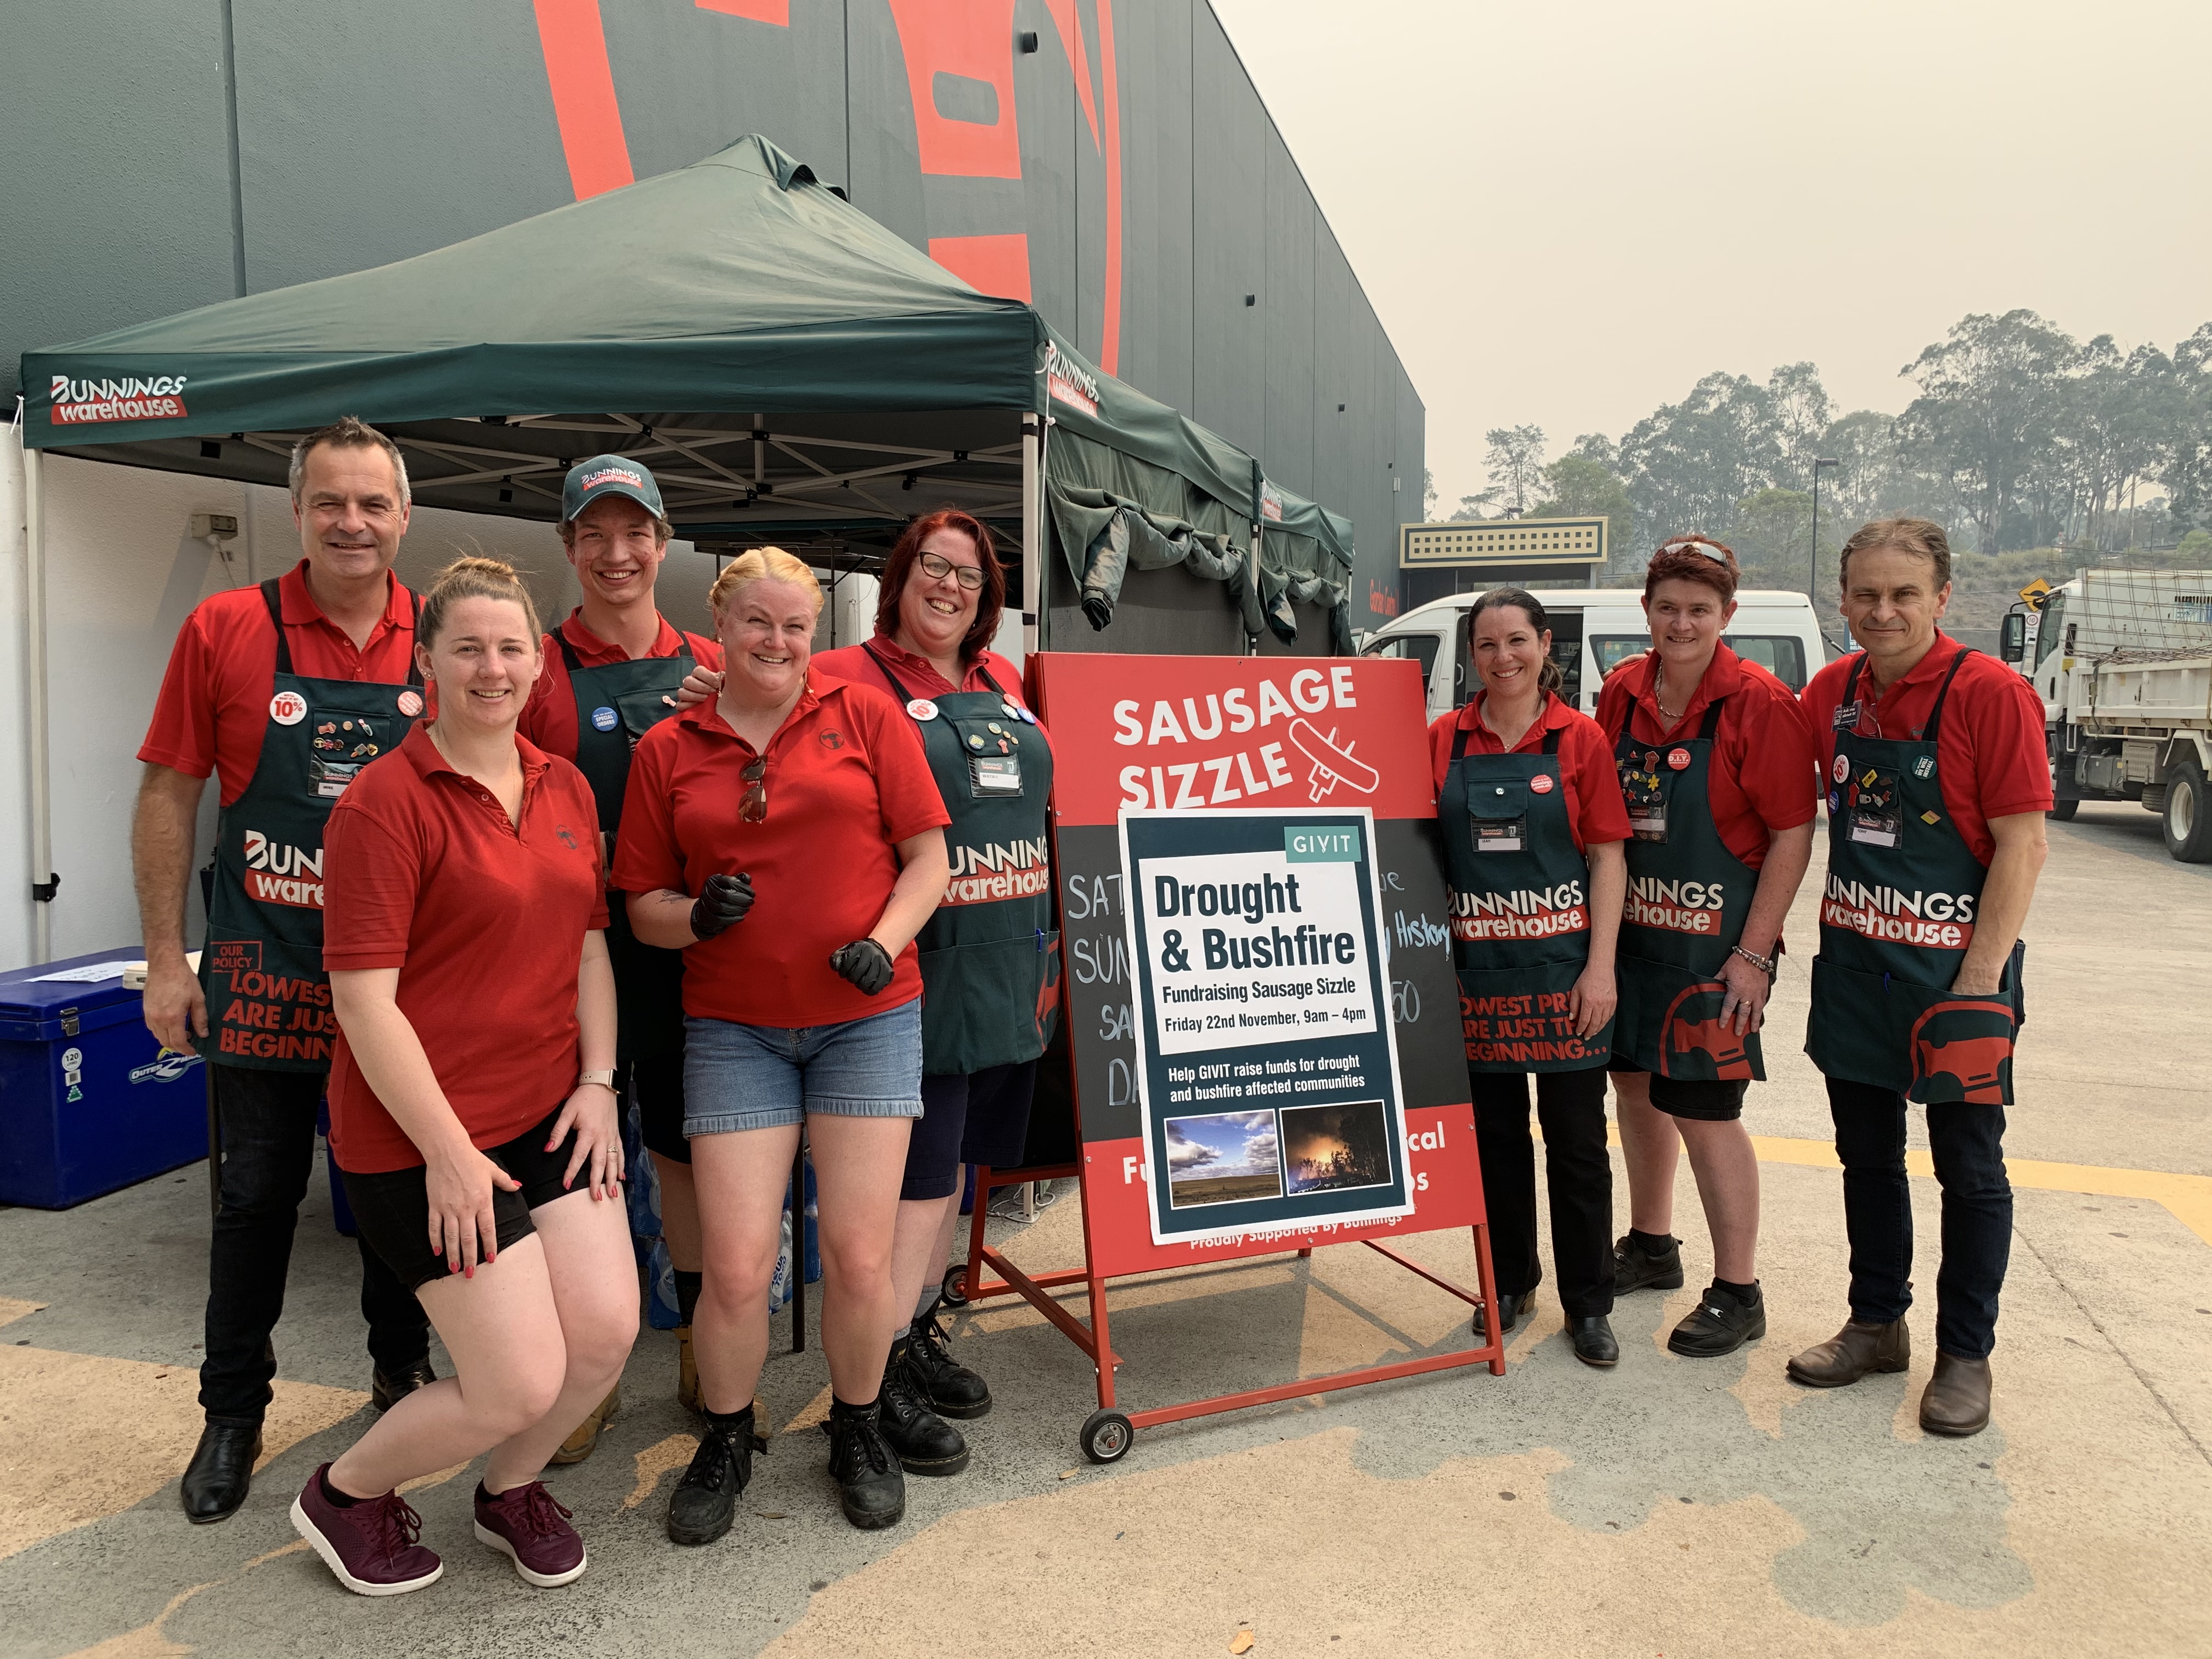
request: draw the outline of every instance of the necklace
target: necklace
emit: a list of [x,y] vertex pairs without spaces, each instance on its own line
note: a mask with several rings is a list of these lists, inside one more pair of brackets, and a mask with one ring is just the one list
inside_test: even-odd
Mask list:
[[1653,691],[1655,703],[1662,720],[1670,726],[1680,720],[1681,714],[1668,708],[1663,689],[1664,669],[1662,664],[1654,668]]

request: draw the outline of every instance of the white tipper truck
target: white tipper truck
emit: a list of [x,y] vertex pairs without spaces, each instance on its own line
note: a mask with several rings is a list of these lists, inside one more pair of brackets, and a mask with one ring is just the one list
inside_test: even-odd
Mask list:
[[2033,683],[2044,703],[2057,819],[2072,818],[2081,800],[2132,800],[2160,815],[2166,848],[2180,862],[2212,862],[2212,572],[2091,568],[2055,587],[2032,584],[2003,620],[2001,654]]

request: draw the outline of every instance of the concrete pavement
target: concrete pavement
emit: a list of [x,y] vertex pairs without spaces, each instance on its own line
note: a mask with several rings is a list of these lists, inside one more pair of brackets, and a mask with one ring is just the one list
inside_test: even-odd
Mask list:
[[[447,1576],[426,1593],[377,1603],[347,1595],[296,1542],[284,1513],[307,1472],[357,1434],[367,1404],[353,1256],[319,1193],[302,1218],[267,1460],[246,1509],[221,1527],[191,1528],[177,1511],[173,1480],[198,1429],[192,1402],[206,1228],[203,1172],[194,1169],[64,1213],[0,1211],[0,1654],[533,1654],[565,1638],[610,1654],[963,1655],[1023,1647],[1121,1656],[1224,1654],[1249,1629],[1254,1655],[2195,1654],[2212,1644],[2212,867],[2172,865],[2140,808],[2089,805],[2061,826],[2029,931],[2028,1013],[2008,1142],[2020,1194],[1991,1430],[1963,1443],[1923,1437],[1913,1413],[1932,1351],[1932,1306],[1916,1310],[1914,1370],[1833,1393],[1795,1389],[1781,1363],[1844,1317],[1844,1242],[1820,1080],[1798,1053],[1818,862],[1800,902],[1751,1123],[1764,1161],[1769,1337],[1724,1361],[1681,1361],[1662,1346],[1710,1265],[1687,1172],[1678,1188],[1691,1285],[1621,1303],[1622,1364],[1598,1374],[1571,1359],[1547,1290],[1503,1378],[1462,1371],[1143,1432],[1121,1464],[1084,1465],[1074,1432],[1093,1403],[1088,1366],[1060,1334],[1020,1304],[982,1305],[956,1322],[961,1354],[993,1381],[998,1409],[969,1426],[975,1464],[953,1481],[910,1480],[908,1520],[870,1535],[837,1520],[822,1467],[825,1377],[817,1352],[772,1360],[762,1389],[776,1435],[730,1538],[702,1552],[668,1546],[659,1516],[694,1430],[674,1404],[669,1339],[641,1338],[625,1384],[626,1408],[591,1462],[550,1478],[590,1541],[592,1570],[568,1589],[533,1592],[469,1536],[465,1470],[413,1494]],[[1145,1406],[1464,1345],[1463,1308],[1364,1249],[1344,1247],[1127,1285],[1113,1299],[1124,1402]],[[1079,1260],[1079,1203],[1070,1193],[1009,1244],[1032,1270]],[[1938,1219],[1933,1181],[1914,1182],[1924,1287],[1932,1285]],[[1471,1279],[1466,1240],[1431,1234],[1412,1253]]]

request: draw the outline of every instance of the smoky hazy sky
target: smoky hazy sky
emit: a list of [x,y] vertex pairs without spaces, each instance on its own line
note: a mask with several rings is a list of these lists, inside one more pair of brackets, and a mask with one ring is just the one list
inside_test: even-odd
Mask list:
[[1869,0],[1848,6],[1705,0],[1667,6],[1608,0],[1487,4],[1468,0],[1212,0],[1426,404],[1426,452],[1446,512],[1481,483],[1482,432],[1504,423],[1540,424],[1556,456],[1581,432],[1623,430],[1716,368],[1764,378],[1776,363],[1813,360],[1840,409],[1902,410],[1912,389],[1896,372],[1964,313],[2030,307],[2074,335],[2170,347],[2212,316],[2212,4],[2206,0]]

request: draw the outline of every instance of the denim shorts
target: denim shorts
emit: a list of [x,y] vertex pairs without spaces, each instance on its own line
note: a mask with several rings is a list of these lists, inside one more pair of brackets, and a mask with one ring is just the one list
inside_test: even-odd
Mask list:
[[748,1025],[711,1018],[687,1018],[684,1060],[685,1136],[691,1137],[799,1125],[805,1114],[911,1118],[921,1115],[921,1001],[917,999],[884,1012],[838,1024],[796,1029]]

